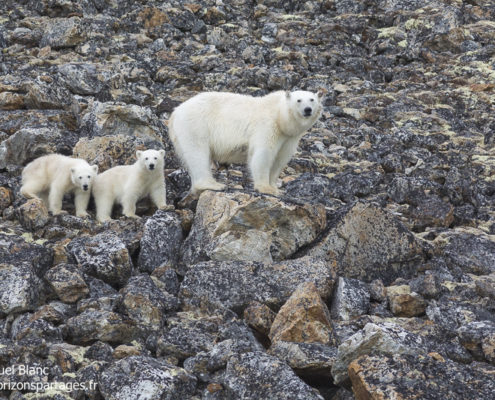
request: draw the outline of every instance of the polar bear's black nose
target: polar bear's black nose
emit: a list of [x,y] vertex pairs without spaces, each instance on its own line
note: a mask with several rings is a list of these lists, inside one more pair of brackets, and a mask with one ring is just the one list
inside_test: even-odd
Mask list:
[[88,190],[88,185],[86,184],[83,185],[83,190],[86,191]]
[[153,164],[149,164],[149,169],[152,170],[154,169],[155,165]]
[[307,106],[304,110],[304,115],[306,116],[310,116],[312,112],[312,108],[308,107]]

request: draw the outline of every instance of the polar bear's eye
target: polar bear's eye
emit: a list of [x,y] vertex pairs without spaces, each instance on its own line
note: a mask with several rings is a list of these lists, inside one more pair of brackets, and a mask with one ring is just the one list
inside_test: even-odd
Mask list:
[[82,179],[82,176],[80,176],[79,179]]
[[297,101],[298,103],[302,103],[300,102],[303,100],[299,99]]
[[145,160],[148,160],[150,158],[146,157]]
[[312,98],[309,100],[312,102],[314,102],[314,99]]
[[157,157],[154,157],[155,160],[157,160]]
[[90,179],[90,175],[88,175],[87,178]]

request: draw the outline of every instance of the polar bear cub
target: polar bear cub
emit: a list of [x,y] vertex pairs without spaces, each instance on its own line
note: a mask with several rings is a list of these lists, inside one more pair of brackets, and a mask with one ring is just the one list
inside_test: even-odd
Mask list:
[[40,157],[31,162],[23,169],[22,176],[22,186],[20,191],[23,196],[27,198],[41,198],[53,215],[61,214],[62,208],[62,203],[64,194],[74,191],[76,214],[79,217],[88,217],[86,210],[89,202],[93,182],[98,171],[98,165],[90,166],[85,160],[81,159],[73,158],[58,154],[52,154]]
[[116,202],[122,205],[123,209],[123,214],[128,217],[136,218],[136,204],[138,200],[149,195],[156,206],[161,209],[166,208],[166,197],[164,177],[164,150],[147,150],[135,152],[137,160],[133,165],[116,166],[102,173],[96,177],[93,187],[93,195],[95,200],[97,213],[97,220],[101,222],[110,220],[113,204]]
[[196,193],[207,189],[220,190],[226,186],[214,180],[210,169],[211,161],[223,163],[248,163],[254,183],[254,188],[262,193],[277,194],[277,180],[282,170],[296,151],[299,140],[304,134],[321,116],[323,91],[316,93],[305,91],[295,91],[291,92],[277,91],[262,97],[258,97],[222,92],[207,92],[199,94],[183,103],[174,110],[169,121],[169,135],[178,155],[185,165],[190,175],[192,183],[191,192]]

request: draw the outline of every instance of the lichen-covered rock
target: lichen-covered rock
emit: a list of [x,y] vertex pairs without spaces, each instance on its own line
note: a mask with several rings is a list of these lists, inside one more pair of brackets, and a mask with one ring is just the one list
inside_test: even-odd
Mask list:
[[425,345],[421,337],[402,328],[398,325],[393,323],[386,322],[378,324],[369,323],[365,325],[364,329],[358,332],[342,343],[338,348],[337,358],[332,368],[332,374],[335,384],[346,384],[349,378],[347,372],[349,364],[355,359],[363,355],[368,355],[383,354],[387,355],[402,354],[417,354],[426,351]]
[[138,267],[140,271],[152,273],[158,267],[163,266],[176,267],[179,257],[179,253],[183,238],[181,222],[178,216],[172,212],[167,212],[159,210],[150,218],[146,222],[144,226],[143,235],[141,239],[140,251],[138,261]]
[[357,400],[375,398],[415,398],[419,395],[424,398],[439,398],[453,400],[468,398],[491,398],[495,389],[495,384],[493,380],[494,367],[486,364],[468,365],[459,364],[443,358],[437,354],[433,353],[429,355],[405,354],[370,356],[363,356],[352,362],[349,366],[349,373],[354,394]]
[[18,208],[17,211],[19,221],[24,228],[31,231],[41,228],[47,224],[50,218],[48,211],[47,205],[40,199],[30,199]]
[[424,314],[427,304],[423,297],[417,293],[411,291],[410,287],[407,285],[402,285],[398,286],[391,286],[387,287],[387,296],[390,308],[390,309],[395,316],[402,317],[412,317]]
[[340,277],[339,276],[334,293],[330,311],[333,319],[348,320],[360,315],[366,314],[369,308],[370,302],[370,292],[369,292],[366,284],[359,280]]
[[252,301],[246,308],[243,313],[244,319],[249,326],[259,332],[265,335],[268,335],[273,322],[276,316],[276,314],[267,306],[258,302]]
[[184,263],[191,264],[207,260],[238,260],[266,262],[287,259],[301,247],[312,242],[325,226],[326,218],[323,206],[298,205],[289,203],[270,196],[254,195],[239,192],[231,193],[205,191],[200,196],[197,207],[194,223],[189,236],[185,242],[182,250]]
[[58,66],[58,72],[62,82],[72,93],[82,95],[97,95],[105,88],[106,84],[104,78],[110,78],[99,71],[96,65],[91,63],[68,63]]
[[141,274],[130,278],[125,287],[121,289],[121,308],[135,323],[143,327],[146,331],[153,330],[159,330],[163,324],[166,312],[178,309],[179,303],[177,298],[165,292],[162,292],[155,284],[152,278],[145,274]]
[[82,25],[81,19],[76,17],[68,19],[53,19],[47,26],[41,39],[40,46],[42,47],[49,46],[53,48],[59,48],[72,47],[84,41],[85,31]]
[[42,300],[41,295],[43,288],[43,284],[36,274],[32,266],[25,262],[18,261],[14,264],[10,264],[0,263],[0,312],[3,314],[8,314],[16,312],[22,312],[35,309]]
[[105,232],[91,237],[80,237],[73,239],[67,247],[69,252],[73,256],[83,272],[96,277],[111,285],[118,286],[124,286],[131,275],[132,265],[129,253],[124,243],[114,234],[109,232]]
[[269,337],[272,343],[276,343],[279,341],[308,343],[320,343],[328,345],[334,345],[335,341],[328,308],[322,300],[319,294],[316,285],[312,282],[305,282],[300,284],[281,308],[274,320],[270,330]]
[[88,309],[77,315],[68,319],[64,328],[64,337],[72,343],[79,344],[87,344],[99,340],[112,343],[126,343],[133,340],[139,336],[139,331],[135,322],[114,312],[101,310],[94,310]]
[[269,350],[269,354],[273,355],[286,363],[300,376],[311,378],[317,377],[331,379],[331,369],[336,360],[337,352],[337,348],[318,343],[298,343],[279,341],[276,343],[272,344]]
[[191,308],[211,305],[222,308],[229,308],[235,311],[242,311],[251,301],[257,301],[269,306],[281,306],[290,296],[299,284],[309,281],[313,281],[318,289],[319,295],[324,299],[328,299],[331,294],[335,278],[335,273],[329,264],[321,260],[305,257],[300,259],[268,264],[236,261],[224,262],[216,262],[212,261],[196,264],[188,271],[181,285],[179,296],[186,306]]
[[118,165],[128,165],[135,162],[135,155],[137,150],[145,150],[145,146],[141,143],[139,139],[124,135],[109,135],[107,136],[98,136],[90,139],[86,137],[81,138],[75,145],[73,149],[73,156],[79,158],[85,159],[90,165],[99,165],[99,173]]
[[3,210],[10,206],[12,202],[13,198],[12,191],[5,187],[0,187],[0,212],[3,212]]
[[260,399],[271,399],[275,400],[279,399],[310,400],[321,400],[323,399],[317,392],[296,376],[289,366],[275,357],[262,352],[250,352],[234,356],[228,362],[225,375],[223,381],[226,392],[233,398],[246,400],[255,398]]
[[74,303],[83,298],[89,294],[89,289],[82,275],[75,265],[69,264],[59,264],[47,271],[44,277],[51,287],[55,292],[60,300],[67,303]]
[[423,257],[423,249],[414,236],[402,223],[389,213],[385,212],[375,204],[369,203],[357,203],[347,211],[323,240],[307,254],[315,257],[319,257],[329,260],[339,260],[337,267],[337,273],[342,276],[367,281],[380,278],[385,283],[391,283],[396,277],[412,277],[416,272],[417,268]]
[[172,400],[180,400],[188,398],[193,394],[196,387],[196,378],[181,368],[153,358],[144,356],[131,356],[113,363],[106,367],[99,377],[98,382],[99,389],[106,400],[131,400],[139,398],[145,398],[151,400],[157,400],[166,398]]
[[142,107],[133,104],[129,105],[121,103],[103,103],[96,101],[89,105],[81,120],[82,128],[87,132],[90,137],[99,136],[114,135],[117,131],[119,135],[133,136],[146,141],[158,143],[162,143],[162,135],[160,131],[163,127],[149,108]]

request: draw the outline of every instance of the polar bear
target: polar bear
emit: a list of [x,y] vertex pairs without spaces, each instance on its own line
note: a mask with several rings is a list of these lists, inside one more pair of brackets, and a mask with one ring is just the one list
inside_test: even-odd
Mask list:
[[88,213],[86,212],[90,197],[93,182],[98,171],[98,165],[90,166],[85,160],[66,156],[58,154],[52,154],[40,157],[31,162],[23,169],[22,176],[22,186],[20,191],[23,196],[27,198],[41,198],[53,215],[61,214],[62,208],[62,203],[64,194],[74,191],[76,214],[79,217],[87,217]]
[[222,92],[207,92],[197,95],[178,106],[171,115],[169,122],[169,135],[179,157],[185,165],[190,175],[192,183],[191,190],[193,194],[207,189],[220,190],[226,186],[214,180],[210,168],[211,160],[223,163],[248,163],[253,180],[255,189],[263,193],[278,194],[276,183],[281,172],[295,152],[300,139],[304,134],[321,116],[323,91],[316,93],[305,91],[277,91],[262,97],[258,97]]
[[95,180],[93,187],[93,194],[95,201],[97,213],[97,220],[101,222],[110,220],[112,209],[114,202],[121,204],[123,208],[123,214],[128,217],[137,218],[135,213],[137,201],[149,195],[156,206],[161,209],[167,208],[164,175],[164,150],[148,150],[135,152],[137,160],[133,165],[116,166],[98,175]]

